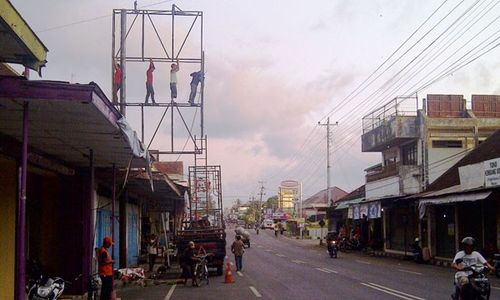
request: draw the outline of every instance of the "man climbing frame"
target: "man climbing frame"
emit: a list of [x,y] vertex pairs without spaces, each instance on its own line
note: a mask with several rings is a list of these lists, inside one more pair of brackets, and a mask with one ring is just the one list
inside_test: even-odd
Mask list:
[[177,63],[175,63],[171,64],[170,77],[170,81],[171,99],[173,100],[177,98],[177,73],[180,69],[179,66],[179,62],[177,59]]
[[194,103],[197,91],[198,84],[203,80],[203,72],[201,71],[197,71],[199,72],[194,72],[189,75],[193,78],[192,79],[190,85],[191,86],[191,90],[189,98],[189,104],[193,105],[196,103]]
[[156,104],[154,96],[153,79],[153,72],[155,69],[155,67],[152,59],[150,59],[150,62],[148,70],[146,72],[146,94],[145,103],[148,103],[149,101],[149,97],[151,96],[152,103],[155,104]]

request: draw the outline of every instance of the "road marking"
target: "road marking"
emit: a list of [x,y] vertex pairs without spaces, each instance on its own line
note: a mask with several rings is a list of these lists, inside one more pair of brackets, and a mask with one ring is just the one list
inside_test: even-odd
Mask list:
[[267,252],[272,252],[274,250],[268,249],[264,250]]
[[315,268],[315,269],[323,272],[326,273],[330,274],[331,273],[339,273],[337,272],[336,271],[325,268]]
[[306,264],[306,262],[299,260],[292,260],[292,262],[299,264]]
[[402,269],[398,269],[398,271],[407,273],[412,274],[419,275],[423,275],[422,273],[411,271]]
[[172,285],[164,299],[165,300],[170,300],[174,291],[176,287],[176,284]]
[[256,246],[259,248],[263,248],[264,247],[260,245]]
[[276,254],[276,256],[281,257],[287,257],[285,255],[281,254]]
[[492,289],[500,290],[500,287],[491,286]]
[[262,296],[257,290],[255,287],[251,286],[249,287],[250,289],[257,298],[261,298]]
[[408,300],[424,300],[426,299],[422,298],[409,294],[393,289],[380,285],[373,283],[365,283],[361,282],[361,284],[367,287],[384,292],[385,293],[390,294],[397,297]]
[[236,272],[240,277],[244,277],[243,273],[242,273],[239,271]]
[[359,263],[371,265],[371,263],[366,261],[361,260],[357,260],[355,261]]
[[332,273],[338,274],[338,272],[337,271],[326,268],[323,268],[323,269]]

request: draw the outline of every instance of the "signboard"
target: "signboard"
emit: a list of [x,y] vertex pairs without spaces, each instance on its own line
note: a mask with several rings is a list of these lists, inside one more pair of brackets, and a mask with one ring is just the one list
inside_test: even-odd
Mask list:
[[381,216],[381,205],[380,201],[377,201],[369,203],[368,210],[368,218],[371,219],[380,218]]
[[353,207],[353,219],[358,220],[356,219],[360,219],[360,205],[351,206]]
[[484,167],[485,183],[485,187],[491,187],[500,186],[500,158],[495,158],[497,159],[487,160],[489,161],[484,161]]
[[368,205],[366,204],[364,204],[360,206],[360,218],[364,218],[364,217],[368,216]]

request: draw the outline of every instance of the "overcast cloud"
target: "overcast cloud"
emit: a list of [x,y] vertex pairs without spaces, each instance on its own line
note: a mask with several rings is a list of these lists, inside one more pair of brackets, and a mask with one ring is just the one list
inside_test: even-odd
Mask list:
[[[237,197],[246,200],[258,191],[258,181],[265,180],[266,196],[275,195],[280,180],[293,179],[304,182],[304,196],[309,196],[326,187],[326,128],[315,125],[330,112],[331,122],[340,121],[333,131],[333,183],[348,192],[364,183],[364,169],[380,161],[379,153],[360,153],[361,119],[367,112],[396,96],[415,89],[410,88],[422,78],[429,78],[431,70],[456,50],[481,45],[481,35],[475,41],[467,42],[500,13],[498,5],[487,8],[484,0],[476,10],[478,20],[472,32],[455,32],[457,40],[453,46],[435,49],[435,53],[427,57],[429,67],[397,75],[400,70],[454,20],[446,20],[419,45],[408,49],[408,54],[364,90],[360,91],[347,101],[343,101],[441,4],[441,0],[365,1],[320,0],[314,1],[186,1],[175,1],[176,5],[185,10],[202,10],[204,14],[204,42],[206,57],[206,103],[205,126],[209,139],[209,164],[222,164],[225,202],[229,203]],[[111,9],[116,8],[131,8],[134,1],[55,1],[33,1],[11,0],[50,50],[43,79],[88,83],[95,80],[110,96],[111,64]],[[499,93],[500,52],[496,49],[427,88],[419,90],[419,98],[424,98],[426,93],[464,94],[468,100],[472,93]],[[148,63],[127,65],[127,97],[141,102],[144,96],[144,74]],[[155,88],[159,101],[168,101],[168,64],[158,64],[155,74]],[[179,101],[187,100],[190,72],[195,71],[194,66],[182,65],[179,77]],[[161,111],[149,108],[147,115],[148,139],[161,116]],[[146,33],[150,55],[162,55],[162,50],[151,29]],[[170,130],[163,126],[152,148],[166,148],[170,139]],[[138,1],[139,7],[162,2],[147,9],[169,9],[173,1]],[[433,19],[435,23],[456,5],[455,1],[448,1]],[[129,108],[127,117],[136,129],[140,128],[138,112]],[[195,53],[200,39],[195,36],[187,42],[185,53]],[[176,145],[184,145],[183,125],[179,121],[176,127]],[[129,43],[132,51],[138,51],[139,36],[132,30]],[[169,20],[158,21],[160,34],[167,36]],[[376,91],[393,76],[400,76],[400,82],[384,85],[392,89]],[[96,17],[93,21],[46,31],[50,28]],[[484,34],[492,33],[500,27],[498,19]],[[185,117],[190,126],[195,111],[185,111]],[[466,0],[455,18],[475,1]],[[187,167],[192,161],[192,157],[181,157]],[[195,119],[194,132],[199,135],[199,122]],[[180,25],[176,32],[179,36],[187,30]],[[421,32],[429,31],[432,25],[425,25]],[[479,17],[482,10],[490,13]],[[174,161],[177,156],[163,158]],[[446,43],[452,44],[453,34]]]

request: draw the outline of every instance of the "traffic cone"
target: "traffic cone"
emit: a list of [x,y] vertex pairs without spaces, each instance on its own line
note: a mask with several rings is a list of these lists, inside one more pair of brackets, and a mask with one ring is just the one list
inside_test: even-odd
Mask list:
[[233,283],[235,282],[233,277],[229,261],[227,264],[226,270],[225,279],[224,283]]

